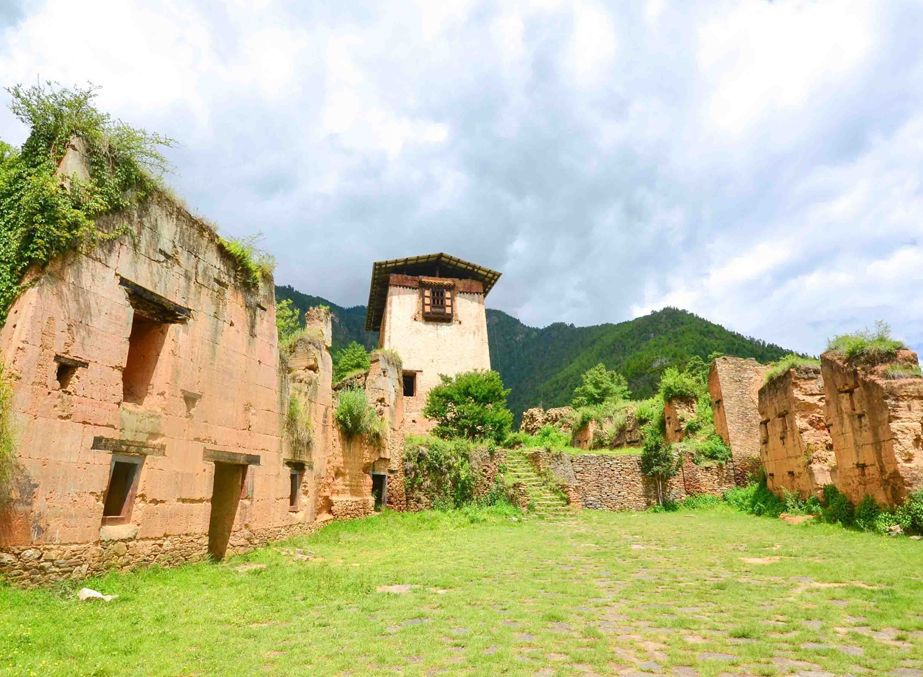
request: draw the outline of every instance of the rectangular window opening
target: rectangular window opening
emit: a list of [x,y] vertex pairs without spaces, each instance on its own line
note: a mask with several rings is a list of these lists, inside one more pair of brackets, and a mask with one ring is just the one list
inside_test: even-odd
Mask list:
[[73,378],[77,371],[77,366],[60,363],[58,363],[56,377],[60,390],[67,390]]
[[123,370],[123,400],[130,403],[142,405],[147,396],[166,337],[169,325],[149,319],[135,311],[129,341],[129,348],[126,364]]
[[301,496],[301,485],[304,473],[304,466],[301,464],[292,464],[290,467],[290,475],[289,511],[296,512],[300,510]]
[[132,506],[143,459],[121,458],[115,457],[112,463],[109,482],[105,496],[103,514],[103,524],[118,524],[127,523],[130,519]]
[[414,397],[416,389],[416,372],[405,372],[403,375],[403,395],[406,397]]
[[374,500],[374,508],[376,511],[380,511],[387,505],[387,475],[379,473],[372,473],[372,482],[373,480],[372,492]]

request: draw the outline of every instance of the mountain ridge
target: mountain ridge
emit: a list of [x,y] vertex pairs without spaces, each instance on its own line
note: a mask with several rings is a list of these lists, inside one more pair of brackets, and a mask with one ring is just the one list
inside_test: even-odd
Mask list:
[[[568,404],[583,372],[600,362],[624,374],[634,397],[643,398],[655,393],[661,373],[669,366],[683,367],[694,355],[706,361],[710,354],[719,353],[766,362],[777,360],[791,351],[770,343],[732,331],[687,311],[676,308],[667,307],[644,316],[618,323],[608,323],[583,327],[557,322],[542,328],[530,327],[502,310],[487,308],[487,320],[491,366],[500,373],[506,387],[511,389],[509,404],[518,421],[524,410],[532,406],[554,407]],[[304,294],[289,286],[278,286],[276,290],[277,299],[289,299],[301,312],[315,305],[330,306],[333,320],[333,351],[341,348],[354,340],[369,349],[377,347],[378,333],[364,330],[366,306],[343,307],[320,297]]]

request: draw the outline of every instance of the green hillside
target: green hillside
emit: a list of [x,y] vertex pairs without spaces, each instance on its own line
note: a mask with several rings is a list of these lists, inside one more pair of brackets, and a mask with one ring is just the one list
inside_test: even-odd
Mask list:
[[[599,362],[619,371],[627,378],[633,397],[647,398],[656,391],[661,372],[669,366],[682,366],[694,355],[706,360],[712,353],[754,358],[762,362],[773,361],[790,352],[778,346],[733,332],[688,312],[674,308],[666,308],[627,322],[586,327],[557,323],[541,329],[529,327],[502,311],[487,309],[491,364],[501,375],[506,386],[512,389],[508,402],[518,420],[524,410],[532,406],[560,406],[568,403],[582,373]],[[305,295],[287,286],[276,289],[278,299],[290,299],[302,312],[313,305],[329,305],[333,316],[333,351],[355,340],[369,349],[377,347],[377,332],[364,331],[365,306],[344,308],[319,297]]]

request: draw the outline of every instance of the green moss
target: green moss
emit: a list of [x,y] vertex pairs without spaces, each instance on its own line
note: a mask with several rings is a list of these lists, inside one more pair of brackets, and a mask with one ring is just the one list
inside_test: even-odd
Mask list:
[[13,396],[11,384],[0,360],[0,503],[8,496],[8,487],[16,469],[16,447],[12,419],[12,400]]
[[920,366],[912,367],[904,365],[897,364],[886,367],[885,376],[890,379],[897,380],[910,378],[923,377],[923,370],[921,370]]
[[308,405],[297,392],[291,392],[289,399],[289,407],[286,418],[285,431],[290,442],[293,454],[298,460],[306,460],[310,457],[310,453],[313,445],[313,429],[310,419],[310,411]]

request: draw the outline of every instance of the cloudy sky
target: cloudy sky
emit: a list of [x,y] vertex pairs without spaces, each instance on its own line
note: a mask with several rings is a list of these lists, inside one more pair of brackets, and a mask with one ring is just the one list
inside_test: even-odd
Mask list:
[[[504,272],[488,303],[538,327],[558,320],[582,325],[622,321],[668,305],[682,307],[735,330],[804,351],[820,352],[828,336],[884,319],[911,345],[923,349],[923,6],[920,0],[558,2],[426,0],[419,2],[134,1],[2,0],[0,4],[0,77],[5,85],[43,80],[101,85],[99,105],[119,118],[178,139],[171,182],[193,208],[233,235],[264,234],[263,245],[279,259],[276,281],[345,305],[365,304],[372,260],[443,251]],[[27,132],[7,111],[0,112],[0,138],[18,145]]]

